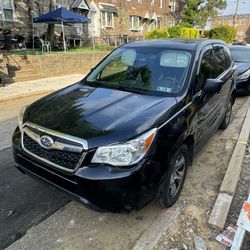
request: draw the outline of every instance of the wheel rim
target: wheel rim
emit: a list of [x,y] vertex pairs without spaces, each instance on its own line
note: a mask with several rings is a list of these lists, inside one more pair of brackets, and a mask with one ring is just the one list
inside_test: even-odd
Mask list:
[[230,120],[231,114],[232,109],[230,108],[232,107],[231,100],[226,111],[225,118],[226,124],[228,124]]
[[170,178],[170,182],[169,195],[171,198],[175,196],[178,192],[182,184],[184,177],[186,166],[186,160],[184,155],[182,153],[181,156],[180,154],[176,160],[173,172],[172,173]]

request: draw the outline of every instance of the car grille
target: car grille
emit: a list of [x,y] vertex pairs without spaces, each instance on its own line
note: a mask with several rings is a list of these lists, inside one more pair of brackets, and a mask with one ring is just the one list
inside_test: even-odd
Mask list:
[[50,150],[43,148],[36,142],[32,140],[29,136],[24,133],[24,135],[23,142],[26,149],[32,153],[51,162],[74,171],[75,167],[76,169],[77,164],[80,160],[81,154],[78,153],[68,152],[57,150]]
[[[87,147],[84,143],[84,141],[71,136],[65,135],[60,134],[54,131],[48,130],[42,127],[35,125],[29,125],[31,124],[25,126],[22,130],[22,147],[27,153],[53,167],[57,168],[66,172],[71,173],[77,169],[82,163],[86,155],[86,151]],[[46,147],[41,144],[40,138],[45,135],[53,139],[54,143],[50,147]]]

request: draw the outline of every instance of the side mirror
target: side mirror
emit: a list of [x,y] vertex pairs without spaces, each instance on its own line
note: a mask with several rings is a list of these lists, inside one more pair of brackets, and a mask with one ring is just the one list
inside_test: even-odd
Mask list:
[[222,86],[222,81],[215,79],[207,79],[205,82],[204,86],[203,88],[204,92],[209,93],[217,93],[221,90]]

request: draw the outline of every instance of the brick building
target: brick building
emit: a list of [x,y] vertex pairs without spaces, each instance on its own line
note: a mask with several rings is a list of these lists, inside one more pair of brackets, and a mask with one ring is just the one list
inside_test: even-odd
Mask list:
[[[75,24],[65,28],[66,37],[80,37],[86,41],[88,37],[95,37],[96,42],[101,39],[109,38],[109,42],[118,37],[122,38],[131,37],[143,37],[146,31],[156,28],[162,28],[175,25],[182,0],[38,0],[0,0],[0,43],[1,41],[1,30],[10,30],[12,35],[17,34],[21,35],[27,38],[32,35],[32,18],[46,13],[59,7],[64,7],[77,13],[91,17],[92,21],[91,24]],[[35,27],[35,35],[40,36],[46,32],[47,28],[47,24],[37,24]],[[56,25],[55,29],[58,34],[60,31],[60,27]]]
[[97,37],[120,35],[127,36],[144,36],[145,32],[157,28],[162,28],[174,25],[176,20],[173,14],[178,11],[180,1],[164,0],[94,0],[89,2],[90,10],[90,16],[92,20],[92,23],[89,27],[89,33]]
[[[235,19],[235,27],[237,30],[236,40],[244,40],[250,42],[250,14],[240,14],[242,15],[237,15]],[[216,27],[220,25],[224,25],[233,26],[234,24],[234,16],[232,15],[224,15],[226,16],[221,16],[216,20],[213,23],[213,27]]]

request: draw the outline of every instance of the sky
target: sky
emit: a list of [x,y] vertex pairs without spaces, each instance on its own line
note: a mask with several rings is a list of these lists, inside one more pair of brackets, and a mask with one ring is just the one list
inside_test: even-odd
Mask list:
[[[239,0],[239,5],[238,14],[250,14],[250,0]],[[238,1],[234,0],[227,0],[227,8],[224,10],[223,10],[221,14],[224,15],[231,15],[235,14],[236,6],[236,2]]]

